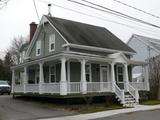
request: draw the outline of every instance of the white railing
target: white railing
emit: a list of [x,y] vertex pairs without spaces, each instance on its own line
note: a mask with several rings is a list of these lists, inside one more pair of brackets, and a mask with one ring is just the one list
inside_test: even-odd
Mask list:
[[115,89],[115,93],[120,100],[121,100],[122,104],[124,104],[125,100],[124,102],[125,99],[124,90],[122,90],[115,84],[114,83]]
[[68,93],[80,93],[81,91],[81,83],[79,82],[69,82],[67,88]]
[[144,82],[130,82],[130,85],[134,87],[135,89],[140,90],[147,90],[146,83]]
[[101,90],[101,86],[100,82],[88,82],[87,85],[87,92],[100,92]]
[[26,91],[24,92],[29,93],[38,93],[39,91],[39,84],[26,84],[25,87],[26,87]]
[[128,90],[130,94],[134,97],[137,103],[139,102],[139,95],[138,90],[134,88],[134,87],[129,84],[127,84],[128,86]]
[[43,83],[42,86],[42,93],[52,93],[50,94],[55,93],[60,93],[60,83]]
[[14,92],[21,93],[24,91],[24,85],[22,84],[16,84],[12,87],[14,87]]
[[101,91],[104,92],[112,92],[112,82],[103,82],[99,83],[101,84]]

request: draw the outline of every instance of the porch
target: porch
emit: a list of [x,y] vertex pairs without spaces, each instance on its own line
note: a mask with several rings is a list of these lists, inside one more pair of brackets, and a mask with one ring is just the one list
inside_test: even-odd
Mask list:
[[50,94],[66,95],[73,94],[99,93],[110,92],[114,93],[120,97],[124,96],[122,95],[123,91],[130,91],[135,95],[137,90],[148,90],[148,82],[145,77],[144,82],[132,82],[132,68],[137,65],[131,63],[127,61],[117,60],[110,58],[105,58],[98,56],[92,56],[88,57],[83,55],[64,54],[50,59],[40,60],[37,65],[37,62],[30,63],[25,65],[19,66],[15,69],[12,70],[13,75],[12,76],[12,93],[22,93],[26,94],[27,93]]

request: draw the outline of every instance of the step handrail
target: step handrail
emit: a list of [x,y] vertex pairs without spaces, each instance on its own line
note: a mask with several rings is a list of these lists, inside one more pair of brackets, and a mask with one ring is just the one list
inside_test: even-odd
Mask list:
[[125,103],[125,99],[124,90],[122,90],[115,84],[114,83],[115,89],[115,93],[121,101],[123,105]]
[[139,101],[139,95],[138,90],[133,87],[133,86],[128,83],[127,86],[128,84],[128,91],[135,99],[138,104]]

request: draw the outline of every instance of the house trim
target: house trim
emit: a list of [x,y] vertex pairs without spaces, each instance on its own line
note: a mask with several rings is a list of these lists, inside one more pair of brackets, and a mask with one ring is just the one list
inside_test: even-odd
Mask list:
[[[121,50],[116,50],[104,48],[96,47],[83,45],[73,44],[68,43],[70,44],[61,45],[63,46],[61,47],[67,47],[68,46],[72,48],[77,48],[81,49],[94,51],[107,52],[111,53],[118,52]],[[132,55],[137,54],[133,52],[121,51],[122,52],[125,54]]]

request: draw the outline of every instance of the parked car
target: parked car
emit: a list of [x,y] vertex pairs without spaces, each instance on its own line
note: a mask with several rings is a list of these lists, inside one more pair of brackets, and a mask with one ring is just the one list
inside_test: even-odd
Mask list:
[[10,94],[11,90],[11,88],[9,84],[6,82],[8,81],[0,80],[0,94],[6,94],[4,93]]

